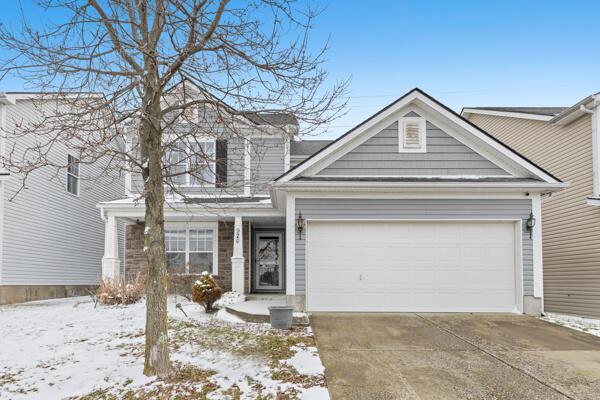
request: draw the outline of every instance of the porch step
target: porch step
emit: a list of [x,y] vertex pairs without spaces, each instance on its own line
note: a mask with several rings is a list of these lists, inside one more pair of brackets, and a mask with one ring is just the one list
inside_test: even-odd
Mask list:
[[284,305],[286,301],[286,295],[277,293],[272,294],[266,293],[255,293],[251,294],[246,294],[246,300],[249,301],[253,300],[262,301],[282,301]]
[[[258,323],[270,323],[270,317],[268,307],[286,305],[285,296],[281,296],[272,300],[259,300],[251,299],[249,295],[247,301],[235,304],[232,304],[225,307],[226,311],[238,317],[247,322]],[[308,318],[305,313],[294,312],[293,319],[293,324],[305,326],[309,324]]]

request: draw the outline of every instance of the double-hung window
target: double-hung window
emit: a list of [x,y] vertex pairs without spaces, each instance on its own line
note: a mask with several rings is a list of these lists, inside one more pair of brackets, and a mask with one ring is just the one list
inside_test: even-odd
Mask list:
[[194,142],[190,144],[191,150],[192,150],[190,168],[189,181],[189,185],[193,186],[210,185],[215,185],[215,141],[207,141],[205,142]]
[[215,141],[190,142],[181,141],[175,143],[168,152],[167,159],[173,184],[184,186],[211,186],[215,184]]
[[216,235],[217,229],[213,223],[209,225],[178,227],[168,227],[165,231],[165,240],[167,267],[169,273],[180,273],[199,274],[205,271],[213,274],[217,274],[217,239]]
[[67,175],[66,188],[67,192],[75,195],[79,195],[79,181],[80,177],[79,164],[79,159],[69,154],[67,156]]

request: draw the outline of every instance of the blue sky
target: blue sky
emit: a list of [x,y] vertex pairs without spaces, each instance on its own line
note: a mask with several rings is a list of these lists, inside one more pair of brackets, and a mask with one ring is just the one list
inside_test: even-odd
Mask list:
[[[463,106],[554,106],[571,105],[589,94],[600,91],[600,49],[598,45],[597,19],[600,14],[600,1],[518,1],[514,0],[480,1],[453,0],[439,1],[330,0],[326,1],[312,0],[313,4],[323,5],[325,9],[315,24],[312,39],[315,46],[329,38],[331,48],[326,66],[333,79],[351,76],[350,99],[347,115],[333,123],[325,137],[336,137],[414,87],[419,87],[458,112]],[[13,1],[5,3],[0,21],[15,24],[16,8]],[[22,89],[22,82],[7,80],[0,83],[0,91]]]

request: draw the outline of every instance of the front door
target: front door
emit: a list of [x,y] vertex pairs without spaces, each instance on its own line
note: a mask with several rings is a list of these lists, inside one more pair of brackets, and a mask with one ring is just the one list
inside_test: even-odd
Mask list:
[[283,291],[284,287],[283,246],[283,232],[279,231],[256,231],[254,239],[254,289],[257,291]]

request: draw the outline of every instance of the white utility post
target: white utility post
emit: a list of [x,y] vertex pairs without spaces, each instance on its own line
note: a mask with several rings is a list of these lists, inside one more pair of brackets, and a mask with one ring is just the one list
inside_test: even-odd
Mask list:
[[243,225],[241,216],[235,216],[233,246],[233,256],[231,257],[232,275],[232,290],[239,293],[244,293],[245,289],[244,269],[245,259],[243,253]]
[[107,216],[105,219],[105,246],[104,255],[102,259],[102,275],[103,279],[116,279],[120,277],[120,263],[118,245],[118,233],[116,216]]

